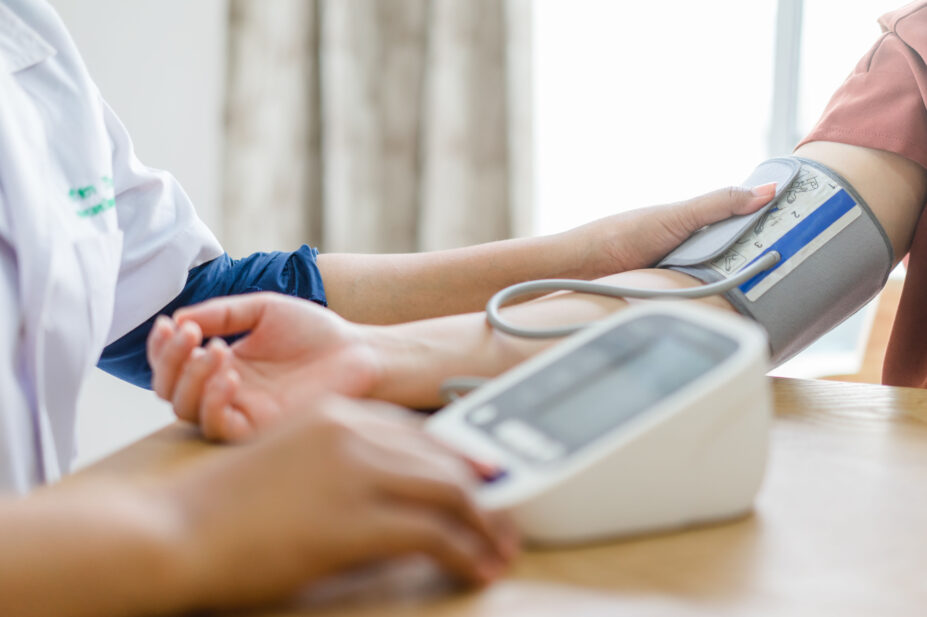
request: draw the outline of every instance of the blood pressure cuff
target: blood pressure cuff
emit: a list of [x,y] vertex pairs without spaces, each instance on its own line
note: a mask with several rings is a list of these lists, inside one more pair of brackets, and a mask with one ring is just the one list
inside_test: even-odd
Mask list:
[[688,274],[706,283],[712,283],[732,276],[765,254],[774,251],[781,256],[775,265],[724,294],[736,310],[763,326],[768,333],[772,363],[778,366],[857,311],[876,295],[884,285],[894,262],[891,244],[885,232],[868,206],[852,186],[834,171],[816,162],[796,157],[783,157],[769,160],[760,165],[745,183],[748,187],[777,182],[777,195],[768,205],[753,214],[733,217],[700,230],[663,260],[659,266]]
[[233,260],[226,254],[191,270],[184,288],[177,297],[142,324],[105,348],[98,364],[99,368],[119,378],[144,388],[150,388],[152,372],[147,360],[146,349],[147,338],[157,316],[163,314],[170,315],[179,308],[217,297],[262,291],[272,291],[310,300],[326,306],[325,293],[320,273],[316,264],[317,250],[305,245],[293,252],[257,253],[243,259]]

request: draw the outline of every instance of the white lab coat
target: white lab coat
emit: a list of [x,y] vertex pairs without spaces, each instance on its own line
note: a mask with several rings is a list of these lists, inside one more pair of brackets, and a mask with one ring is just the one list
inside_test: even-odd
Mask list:
[[171,175],[142,166],[134,155],[129,137],[90,79],[71,38],[54,10],[42,0],[1,0],[0,5],[0,492],[23,492],[40,483],[53,481],[68,468],[74,456],[76,403],[82,384],[106,344],[125,334],[170,301],[183,288],[188,270],[223,253],[217,241],[196,215],[188,198]]

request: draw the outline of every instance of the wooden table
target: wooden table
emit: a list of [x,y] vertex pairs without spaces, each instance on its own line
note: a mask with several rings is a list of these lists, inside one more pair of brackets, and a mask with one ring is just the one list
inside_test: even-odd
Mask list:
[[[571,617],[678,615],[869,615],[927,615],[927,391],[857,384],[794,380],[775,380],[777,418],[773,426],[770,464],[753,515],[729,524],[576,549],[524,553],[507,578],[482,591],[455,592],[434,570],[411,562],[326,582],[311,591],[295,606],[256,613],[263,616],[290,617],[295,615],[482,617],[498,616]],[[210,452],[191,427],[177,424],[143,440],[82,473],[159,473]]]

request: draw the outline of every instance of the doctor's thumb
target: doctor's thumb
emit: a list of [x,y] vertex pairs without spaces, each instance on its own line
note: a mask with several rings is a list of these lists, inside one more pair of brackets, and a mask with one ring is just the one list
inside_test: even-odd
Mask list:
[[705,226],[738,215],[750,214],[768,203],[776,195],[776,183],[771,183],[752,188],[734,186],[723,188],[678,205],[684,212],[683,219],[688,232],[692,233]]

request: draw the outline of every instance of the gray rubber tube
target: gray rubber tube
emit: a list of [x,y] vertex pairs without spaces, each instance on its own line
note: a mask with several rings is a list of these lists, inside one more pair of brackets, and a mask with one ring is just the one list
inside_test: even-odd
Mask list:
[[770,251],[732,277],[714,283],[687,288],[663,290],[615,286],[585,281],[569,279],[545,279],[516,284],[497,292],[488,302],[486,308],[487,320],[495,329],[517,337],[537,339],[563,337],[574,333],[591,325],[596,322],[575,324],[553,328],[526,328],[513,325],[502,318],[499,310],[503,304],[517,297],[540,292],[571,291],[604,296],[646,299],[662,298],[669,299],[697,299],[725,293],[776,265],[781,257],[778,252]]

